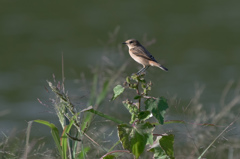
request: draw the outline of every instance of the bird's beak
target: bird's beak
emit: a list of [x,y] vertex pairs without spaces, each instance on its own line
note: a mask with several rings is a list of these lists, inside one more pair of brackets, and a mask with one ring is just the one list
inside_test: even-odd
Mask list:
[[125,42],[121,43],[124,44],[128,44]]

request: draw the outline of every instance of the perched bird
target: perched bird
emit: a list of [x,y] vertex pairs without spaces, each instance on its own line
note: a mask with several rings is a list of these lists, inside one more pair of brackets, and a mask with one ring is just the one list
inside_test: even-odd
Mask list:
[[127,45],[129,49],[129,53],[132,58],[138,63],[143,65],[143,68],[138,71],[137,74],[138,75],[143,72],[147,70],[149,66],[153,66],[158,67],[163,70],[166,71],[168,71],[168,69],[156,61],[154,57],[136,40],[134,39],[130,39],[122,43]]

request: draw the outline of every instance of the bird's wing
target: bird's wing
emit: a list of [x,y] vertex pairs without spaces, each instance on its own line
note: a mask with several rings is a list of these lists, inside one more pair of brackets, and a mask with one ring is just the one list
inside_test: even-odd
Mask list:
[[135,47],[131,49],[130,49],[133,54],[135,54],[135,55],[146,59],[149,60],[157,62],[153,56],[142,46],[140,47]]

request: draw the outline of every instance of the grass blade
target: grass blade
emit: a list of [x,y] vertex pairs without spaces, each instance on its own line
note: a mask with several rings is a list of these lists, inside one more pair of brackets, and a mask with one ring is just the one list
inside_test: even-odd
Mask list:
[[114,122],[119,124],[123,124],[124,122],[116,118],[102,113],[96,110],[92,109],[88,110],[88,112],[90,112],[94,114],[98,115],[106,119],[108,119]]
[[41,120],[35,120],[33,121],[47,126],[51,129],[51,133],[57,147],[59,152],[63,158],[62,153],[62,149],[60,143],[60,141],[59,132],[57,128],[54,124],[47,122],[49,121]]
[[235,120],[231,123],[219,134],[211,143],[202,153],[198,158],[199,159],[203,158],[202,157],[207,151],[215,142],[228,128],[232,125],[233,125],[233,123],[237,120]]

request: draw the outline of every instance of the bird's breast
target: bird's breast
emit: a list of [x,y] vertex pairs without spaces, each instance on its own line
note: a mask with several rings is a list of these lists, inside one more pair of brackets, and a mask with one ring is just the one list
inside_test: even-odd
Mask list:
[[129,50],[129,53],[132,58],[137,62],[140,64],[142,64],[144,66],[148,66],[149,65],[149,61],[140,56],[138,56],[134,54],[133,54],[131,50]]

